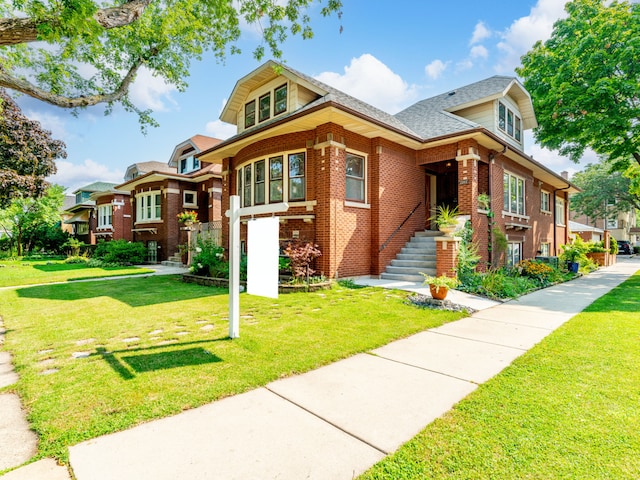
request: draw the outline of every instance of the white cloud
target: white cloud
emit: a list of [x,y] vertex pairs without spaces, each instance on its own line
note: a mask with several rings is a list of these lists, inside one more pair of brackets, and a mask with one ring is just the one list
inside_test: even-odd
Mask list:
[[474,65],[473,61],[469,58],[463,60],[456,63],[456,72],[462,72],[460,71],[470,70]]
[[445,63],[440,60],[441,59],[437,59],[428,64],[425,68],[425,72],[428,77],[434,80],[440,77],[447,67],[449,62]]
[[485,25],[481,20],[476,25],[470,41],[470,45],[473,45],[479,43],[488,38],[493,34]]
[[564,6],[567,0],[539,0],[537,4],[532,8],[530,14],[517,20],[501,35],[502,39],[497,46],[502,54],[501,60],[496,64],[495,69],[498,73],[513,74],[515,67],[520,66],[520,57],[528,51],[538,40],[545,41],[550,37],[554,22],[565,17]]
[[484,59],[488,58],[489,54],[487,48],[481,45],[476,45],[471,48],[470,53],[470,57],[473,58],[484,58]]
[[417,87],[413,85],[408,85],[404,80],[376,58],[369,54],[364,54],[359,57],[352,59],[350,65],[344,68],[344,74],[329,72],[320,73],[316,78],[321,81],[387,112],[394,114],[412,102],[417,97]]
[[[223,122],[220,120],[215,120],[207,123],[205,127],[205,132],[210,135],[216,138],[224,140],[236,134],[237,132],[237,127],[233,125]],[[218,113],[220,115],[226,104],[228,99],[224,98],[221,103],[221,106]]]
[[162,78],[154,75],[149,69],[144,67],[139,70],[135,81],[130,88],[130,95],[133,102],[138,108],[145,109],[151,109],[155,111],[166,111],[167,109],[165,102],[175,103],[170,96],[171,93],[177,90],[175,86],[168,83]]
[[31,120],[38,121],[44,129],[49,130],[52,134],[52,138],[65,141],[69,141],[71,136],[65,127],[65,123],[62,117],[60,116],[45,110],[35,110],[31,109],[24,112],[26,117],[27,117]]
[[119,183],[123,182],[125,171],[116,169],[111,170],[106,166],[98,163],[90,159],[86,159],[83,163],[78,165],[68,161],[60,160],[56,160],[57,173],[47,178],[49,182],[67,187],[67,194],[83,186],[96,181]]

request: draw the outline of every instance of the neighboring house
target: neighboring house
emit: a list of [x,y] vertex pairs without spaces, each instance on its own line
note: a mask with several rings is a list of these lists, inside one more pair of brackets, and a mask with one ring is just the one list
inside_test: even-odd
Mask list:
[[576,222],[594,227],[603,230],[608,230],[611,236],[617,240],[625,240],[630,241],[633,246],[640,240],[640,231],[637,230],[636,223],[636,218],[635,209],[627,212],[620,212],[612,215],[606,219],[600,218],[592,218],[571,211],[571,219]]
[[[420,102],[393,116],[290,68],[270,61],[238,81],[220,117],[223,121],[237,125],[237,134],[197,155],[201,162],[222,166],[222,211],[229,209],[229,195],[240,195],[242,207],[262,205],[271,216],[284,201],[289,210],[279,214],[281,240],[296,239],[317,243],[323,255],[316,260],[317,270],[329,278],[391,274],[396,257],[415,233],[436,229],[429,219],[438,205],[456,206],[470,219],[483,261],[496,264],[534,257],[539,250],[545,255],[560,254],[560,246],[568,241],[568,194],[579,191],[568,181],[524,153],[524,131],[537,125],[530,96],[516,78],[496,76]],[[505,252],[489,249],[490,234],[496,228],[508,238]],[[491,199],[493,218],[478,206],[477,196],[486,192]],[[223,218],[223,244],[228,247],[228,220]],[[416,280],[427,267],[406,268]],[[246,240],[246,217],[242,218],[241,239]]]
[[95,211],[97,220],[94,235],[97,239],[106,241],[113,240],[121,240],[132,241],[132,230],[131,205],[129,192],[117,190],[112,188],[101,192],[95,192],[91,194],[90,199],[95,201]]
[[583,240],[587,242],[591,241],[596,242],[602,241],[604,238],[604,230],[596,227],[580,223],[573,221],[569,221],[569,228],[571,233],[580,236]]
[[61,227],[63,231],[68,233],[69,235],[73,235],[73,224],[67,224],[66,221],[73,217],[73,213],[69,213],[69,209],[75,205],[75,195],[65,195],[63,202],[62,209],[60,214],[61,222]]
[[146,162],[134,164],[127,169],[124,183],[117,186],[118,190],[126,192],[130,197],[132,216],[132,241],[140,241],[146,245],[148,253],[148,261],[153,263],[167,260],[180,252],[180,245],[185,245],[187,241],[187,233],[182,229],[177,219],[178,213],[187,210],[196,210],[201,227],[206,228],[221,219],[221,165],[212,165],[206,162],[200,163],[197,154],[218,144],[220,140],[200,135],[196,135],[176,146],[167,164],[156,162]]
[[92,194],[112,190],[116,185],[115,183],[103,182],[95,182],[80,188],[73,192],[75,199],[75,203],[65,210],[71,216],[64,221],[64,225],[72,225],[72,235],[79,240],[87,244],[95,244],[97,239],[95,234],[98,221],[96,214],[96,204],[95,200],[91,198]]

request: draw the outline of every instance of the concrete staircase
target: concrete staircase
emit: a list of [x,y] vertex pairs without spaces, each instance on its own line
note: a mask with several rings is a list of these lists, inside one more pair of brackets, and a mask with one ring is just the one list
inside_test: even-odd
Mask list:
[[180,253],[178,252],[172,256],[168,257],[168,259],[161,262],[162,265],[174,267],[183,267],[185,266],[182,261],[182,257]]
[[418,231],[410,240],[381,275],[382,279],[402,281],[419,282],[423,282],[424,278],[420,272],[430,275],[436,276],[436,250],[435,237],[443,234],[438,231]]

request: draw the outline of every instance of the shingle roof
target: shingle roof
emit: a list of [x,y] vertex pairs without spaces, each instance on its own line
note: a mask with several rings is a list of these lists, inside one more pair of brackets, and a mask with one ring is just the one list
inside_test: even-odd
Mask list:
[[105,191],[114,188],[118,183],[104,182],[97,181],[99,182],[94,182],[77,189],[72,193],[85,192],[96,192]]
[[190,138],[191,142],[196,146],[199,151],[203,151],[208,149],[214,146],[222,141],[222,140],[215,138],[197,134]]
[[403,123],[416,132],[424,139],[436,137],[443,135],[481,127],[480,124],[448,112],[454,110],[458,106],[467,104],[502,93],[516,79],[512,77],[500,76],[494,76],[487,79],[482,80],[421,101],[396,114],[395,118]]
[[155,161],[148,161],[136,163],[131,166],[135,166],[140,174],[147,173],[152,171],[165,172],[176,172],[176,167],[170,167],[167,163],[163,162]]

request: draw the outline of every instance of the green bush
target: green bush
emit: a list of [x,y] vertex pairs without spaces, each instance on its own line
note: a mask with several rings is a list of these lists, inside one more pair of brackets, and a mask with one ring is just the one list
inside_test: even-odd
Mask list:
[[93,254],[95,258],[107,264],[126,265],[140,264],[146,262],[147,250],[145,246],[142,242],[129,242],[123,239],[99,243]]

